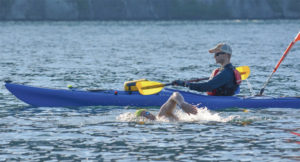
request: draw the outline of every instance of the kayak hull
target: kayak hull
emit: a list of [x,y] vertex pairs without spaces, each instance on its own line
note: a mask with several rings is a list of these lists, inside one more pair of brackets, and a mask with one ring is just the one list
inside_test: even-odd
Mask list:
[[229,108],[258,108],[300,108],[300,98],[296,97],[278,97],[278,98],[262,96],[263,97],[247,97],[225,96],[207,96],[199,94],[181,91],[170,89],[166,89],[157,94],[151,95],[141,95],[137,92],[120,91],[110,90],[98,91],[94,92],[88,91],[78,90],[56,89],[42,88],[11,83],[6,83],[5,85],[8,90],[20,100],[30,105],[37,107],[70,107],[93,106],[136,106],[140,107],[159,106],[166,102],[173,92],[180,92],[188,103],[200,106],[198,107],[206,107],[213,110],[219,110]]

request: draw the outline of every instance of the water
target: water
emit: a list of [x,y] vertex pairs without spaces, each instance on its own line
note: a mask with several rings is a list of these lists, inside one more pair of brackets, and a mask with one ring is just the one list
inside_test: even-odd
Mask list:
[[[233,51],[232,63],[237,66],[248,65],[252,69],[248,80],[252,85],[254,93],[258,93],[284,51],[299,31],[300,20],[248,21],[237,21],[207,21],[133,22],[0,22],[0,30],[1,80],[9,79],[15,82],[43,87],[64,88],[69,84],[82,89],[94,88],[111,89],[123,89],[123,82],[135,79],[145,78],[166,83],[176,79],[187,79],[195,77],[207,77],[216,66],[212,56],[207,51],[218,43],[224,41],[232,45]],[[300,159],[299,146],[300,137],[293,135],[290,131],[300,132],[299,115],[300,111],[295,109],[269,109],[244,111],[240,109],[232,109],[221,111],[211,111],[201,107],[199,114],[190,116],[184,114],[179,110],[175,113],[181,118],[179,122],[160,121],[152,122],[134,118],[135,107],[106,107],[54,108],[32,108],[18,100],[7,91],[2,84],[0,95],[0,136],[0,161],[44,161],[71,160],[94,161],[179,161],[203,160],[208,161],[291,161]],[[265,92],[267,96],[299,96],[300,62],[300,45],[296,44],[273,77]],[[245,81],[241,88],[241,95],[252,95]],[[153,114],[158,114],[158,107],[149,109]]]

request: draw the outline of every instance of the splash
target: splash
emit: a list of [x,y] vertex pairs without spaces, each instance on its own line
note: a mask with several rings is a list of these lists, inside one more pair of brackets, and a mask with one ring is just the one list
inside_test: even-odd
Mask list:
[[[232,120],[238,116],[234,116],[222,117],[220,114],[220,113],[213,112],[209,110],[205,107],[206,108],[198,108],[198,113],[195,115],[191,114],[189,115],[181,110],[182,109],[178,109],[174,112],[175,114],[179,119],[180,120],[175,122],[197,122],[203,123],[212,122],[228,122]],[[141,117],[136,117],[133,111],[120,114],[117,118],[117,120],[125,122],[136,122],[140,123],[147,122],[153,122],[145,118]],[[156,118],[158,119],[154,122],[174,122],[175,121],[170,121],[169,119],[164,117],[159,117],[161,118]],[[153,114],[157,114],[159,112],[150,112]]]
[[117,118],[117,120],[125,122],[136,121],[138,121],[136,120],[140,117],[136,117],[135,113],[133,112],[126,112],[122,114],[120,114]]
[[194,115],[192,114],[190,114],[190,115],[184,112],[180,109],[175,112],[175,113],[179,118],[181,122],[199,122],[203,123],[210,122],[227,122],[233,120],[236,116],[221,117],[220,113],[213,112],[209,110],[205,107],[203,108],[198,108],[198,113]]

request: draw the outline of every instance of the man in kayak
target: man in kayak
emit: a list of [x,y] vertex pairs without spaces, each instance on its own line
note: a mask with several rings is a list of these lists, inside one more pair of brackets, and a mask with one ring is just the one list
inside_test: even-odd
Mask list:
[[167,102],[162,105],[159,112],[157,117],[145,109],[141,109],[137,110],[135,114],[136,114],[137,117],[144,117],[150,120],[155,120],[158,118],[164,117],[172,121],[176,121],[180,119],[173,113],[177,105],[185,112],[188,114],[197,114],[197,107],[186,102],[184,100],[181,94],[177,92],[174,92],[170,97]]
[[219,43],[215,48],[209,50],[209,54],[210,53],[214,54],[215,62],[221,65],[221,67],[213,71],[209,81],[204,83],[191,83],[186,81],[178,80],[172,82],[173,85],[188,87],[192,90],[194,90],[202,92],[207,92],[209,96],[210,95],[219,96],[231,96],[235,94],[236,90],[240,89],[239,88],[239,84],[241,83],[241,76],[240,74],[230,62],[230,59],[232,55],[232,51],[231,47],[227,44],[223,43]]

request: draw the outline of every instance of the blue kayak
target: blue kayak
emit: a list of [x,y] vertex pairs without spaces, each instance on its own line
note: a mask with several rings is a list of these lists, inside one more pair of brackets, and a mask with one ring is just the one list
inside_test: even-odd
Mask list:
[[213,110],[220,110],[228,108],[247,108],[251,109],[260,108],[300,108],[300,97],[269,97],[265,96],[253,97],[221,96],[208,96],[195,93],[180,91],[172,89],[166,89],[155,95],[141,95],[137,92],[120,91],[114,90],[91,91],[64,89],[56,89],[42,88],[11,83],[6,83],[5,85],[8,90],[19,99],[24,102],[35,107],[70,107],[93,106],[135,106],[139,107],[160,106],[165,103],[172,93],[177,91],[181,93],[187,102],[202,107],[206,107]]

